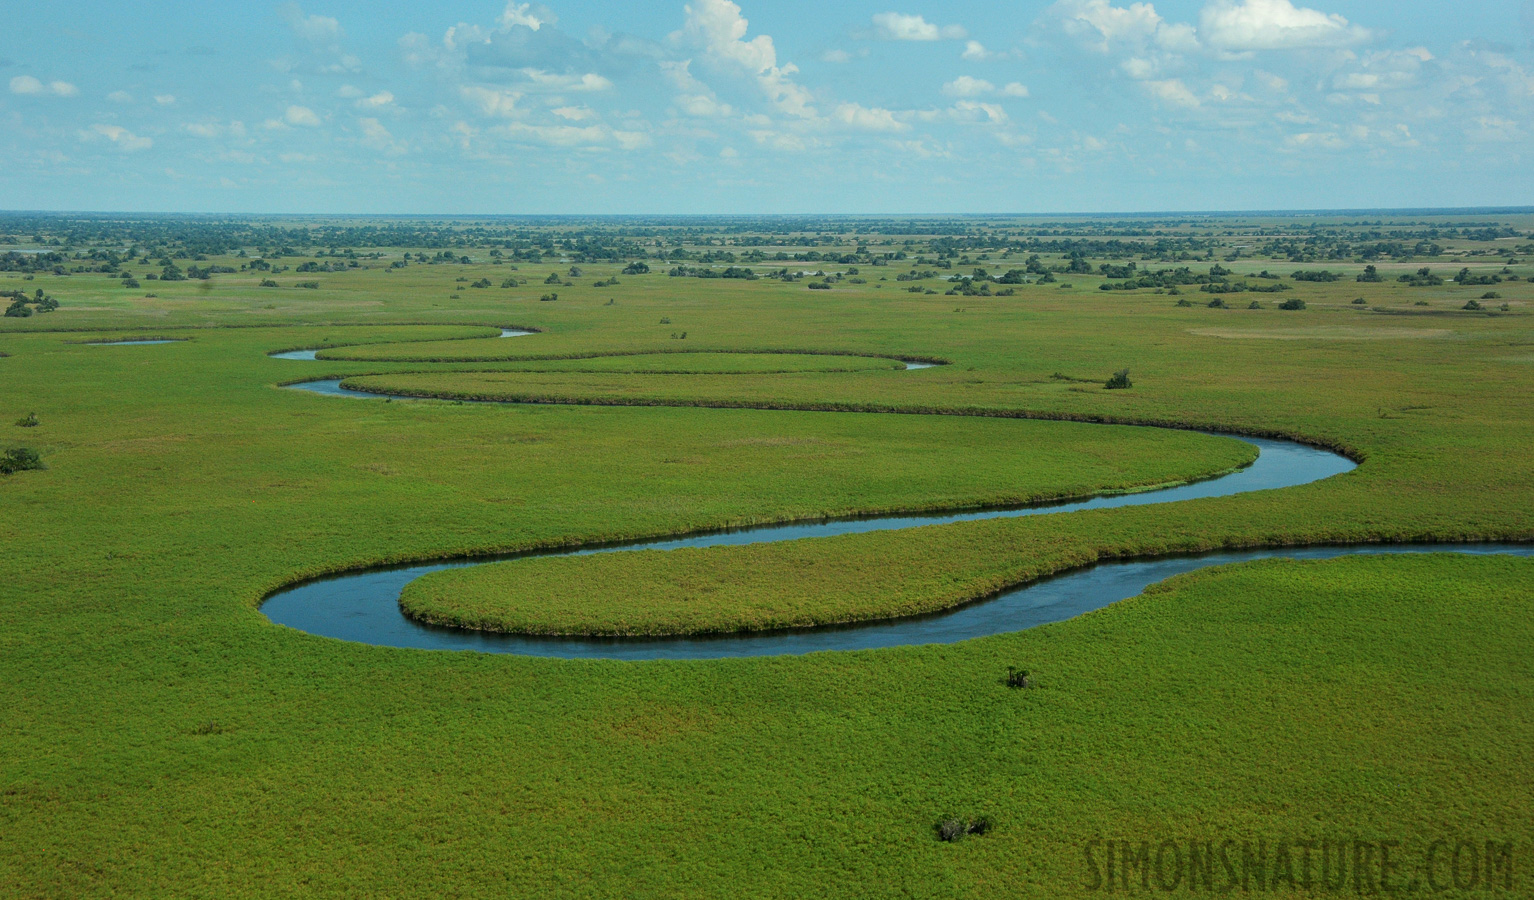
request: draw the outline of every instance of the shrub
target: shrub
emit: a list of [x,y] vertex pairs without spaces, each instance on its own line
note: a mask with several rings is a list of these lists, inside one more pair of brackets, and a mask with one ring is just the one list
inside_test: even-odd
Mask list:
[[1510,304],[1504,303],[1499,306],[1500,311],[1507,312],[1511,310]]
[[1285,310],[1302,310],[1306,309],[1306,304],[1304,300],[1297,298],[1292,298],[1279,305],[1279,308]]
[[1352,302],[1352,305],[1366,305],[1366,301],[1364,297],[1355,298]]
[[1261,309],[1263,308],[1259,302],[1254,300],[1249,303],[1247,309]]
[[508,277],[501,282],[500,287],[503,289],[513,288],[517,287],[519,283],[517,277]]
[[968,820],[958,817],[946,817],[940,820],[935,826],[936,835],[940,841],[952,843],[961,840],[966,834],[983,835],[992,829],[992,824],[988,817],[982,816],[972,820]]
[[1028,670],[1022,670],[1009,666],[1004,682],[1009,688],[1018,689],[1027,689],[1035,686],[1034,682]]
[[1105,384],[1105,388],[1110,390],[1115,389],[1127,389],[1133,386],[1129,378],[1129,369],[1124,369],[1116,372]]
[[137,289],[141,288],[141,284],[138,280],[131,278],[123,280],[121,283],[123,288],[132,289]]
[[819,282],[811,282],[806,286],[811,290],[832,290],[830,283]]
[[276,288],[280,285],[274,280],[270,279],[264,279],[259,283],[259,287],[264,288]]
[[15,422],[15,425],[19,427],[35,427],[39,425],[39,421],[34,412],[22,417]]
[[317,289],[320,287],[320,283],[316,281],[306,281],[304,282],[299,282],[295,284],[295,288],[308,289]]
[[1187,298],[1181,298],[1174,304],[1178,307],[1192,307],[1193,305]]
[[1208,308],[1223,309],[1228,309],[1229,307],[1222,298],[1216,298],[1207,304]]
[[0,458],[0,475],[8,475],[27,470],[40,470],[45,468],[38,453],[30,448],[16,448],[7,451]]
[[1501,299],[1501,295],[1494,291],[1489,291],[1482,295],[1481,300],[1494,300]]
[[664,317],[660,320],[659,324],[666,325],[672,324],[669,317]]
[[1484,307],[1476,300],[1472,299],[1461,308],[1468,311],[1475,311],[1482,310]]
[[558,273],[550,273],[543,283],[555,285],[562,284],[562,280]]
[[549,293],[541,296],[539,301],[546,302],[558,301],[558,297],[557,293]]
[[650,268],[644,261],[633,261],[622,270],[622,274],[629,275],[649,274]]
[[482,289],[492,287],[492,282],[487,278],[482,278],[470,284],[470,288]]

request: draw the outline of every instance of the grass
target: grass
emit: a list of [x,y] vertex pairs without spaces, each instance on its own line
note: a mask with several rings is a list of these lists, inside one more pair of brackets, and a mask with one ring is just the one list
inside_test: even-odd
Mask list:
[[[261,272],[154,285],[152,300],[103,276],[36,276],[61,309],[0,325],[0,417],[39,417],[0,443],[37,449],[48,468],[0,477],[0,896],[773,896],[1090,897],[1082,846],[1091,839],[1355,838],[1402,840],[1409,861],[1432,839],[1510,840],[1527,860],[1534,677],[1528,658],[1534,563],[1447,555],[1260,563],[1196,573],[1075,621],[949,646],[698,663],[583,662],[399,650],[330,641],[271,625],[256,609],[265,593],[302,576],[380,562],[657,534],[842,511],[964,504],[1181,476],[1225,464],[1229,443],[1184,432],[1129,432],[1122,442],[1091,442],[1083,425],[979,417],[1166,423],[1290,435],[1346,450],[1363,462],[1352,474],[1300,488],[1183,504],[976,523],[766,547],[512,562],[519,578],[576,587],[594,609],[666,596],[665,584],[719,585],[730,613],[945,603],[1095,557],[1212,547],[1340,541],[1534,539],[1530,282],[1498,285],[1514,311],[1460,312],[1471,288],[1399,285],[1419,262],[1380,266],[1386,283],[1294,284],[1306,310],[1177,308],[1169,295],[1099,291],[1089,276],[988,299],[917,295],[875,281],[811,293],[801,285],[622,275],[619,287],[590,288],[622,267],[596,263],[553,304],[536,300],[551,265],[521,267],[527,288],[453,291],[456,277],[501,279],[495,265],[324,273],[319,290],[259,289]],[[328,376],[400,391],[635,405],[491,407],[349,401],[278,390],[281,382]],[[272,360],[271,350],[363,344],[379,359]],[[674,330],[710,365],[697,375],[638,371],[634,362],[670,367]],[[904,373],[834,355],[947,359],[938,369]],[[189,339],[160,346],[88,347],[71,341],[148,335]],[[988,820],[987,833],[941,843],[935,822]],[[1243,259],[1252,271],[1362,267]],[[539,327],[537,336],[488,340],[496,325]],[[1008,667],[1029,670],[1033,690],[1006,688]],[[786,364],[753,354],[772,349],[817,356]],[[1127,367],[1134,389],[1105,391],[1105,380]],[[838,408],[955,415],[864,415]]]

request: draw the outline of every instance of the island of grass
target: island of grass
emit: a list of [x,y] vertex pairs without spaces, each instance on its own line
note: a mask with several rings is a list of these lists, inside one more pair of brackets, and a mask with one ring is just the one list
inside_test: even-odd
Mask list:
[[[665,636],[757,631],[866,621],[933,612],[960,604],[1027,579],[1012,566],[986,565],[985,558],[1000,559],[978,544],[955,572],[955,555],[908,559],[892,569],[863,542],[830,538],[811,542],[525,559],[432,573],[407,584],[399,603],[407,616],[426,623],[505,633],[601,636]],[[921,469],[970,470],[977,465],[992,466],[990,495],[981,503],[959,495],[914,506],[859,509],[863,514],[895,514],[996,506],[1017,506],[1152,489],[1214,477],[1250,464],[1257,454],[1252,444],[1184,431],[1049,422],[856,416],[833,428],[837,436],[808,441],[790,436],[735,440],[737,465],[756,466],[771,458],[813,458],[879,449],[887,480],[918,482]],[[922,442],[940,435],[944,450],[935,454],[921,451]],[[817,517],[845,515],[849,510],[822,508]],[[980,448],[1006,448],[1002,459]],[[805,546],[815,546],[815,557],[804,556]]]

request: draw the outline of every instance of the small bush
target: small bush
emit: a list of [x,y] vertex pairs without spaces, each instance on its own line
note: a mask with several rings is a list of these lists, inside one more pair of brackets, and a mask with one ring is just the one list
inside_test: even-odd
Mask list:
[[1465,304],[1462,308],[1463,310],[1472,311],[1478,311],[1484,308],[1477,300],[1472,299]]
[[203,736],[224,733],[224,728],[216,722],[205,722],[196,726],[191,730],[191,734],[197,736]]
[[1263,308],[1259,302],[1254,300],[1249,303],[1247,308],[1251,310],[1261,309]]
[[1007,687],[1015,689],[1026,689],[1033,688],[1035,684],[1028,670],[1022,670],[1009,666],[1004,682]]
[[308,289],[317,289],[320,287],[320,283],[316,281],[306,281],[304,282],[299,282],[295,284],[295,288]]
[[541,296],[539,301],[546,302],[558,301],[558,297],[557,293],[549,293]]
[[0,475],[9,475],[20,471],[33,470],[40,470],[45,468],[38,453],[30,448],[17,448],[7,451],[0,458]]
[[987,833],[994,827],[988,817],[982,816],[972,820],[968,820],[958,817],[946,817],[940,820],[935,826],[936,835],[940,841],[951,843],[960,841],[964,836],[971,834],[979,836]]
[[1494,300],[1501,299],[1501,295],[1494,291],[1483,293],[1481,300]]
[[1208,308],[1221,309],[1227,309],[1229,308],[1225,301],[1221,298],[1216,298],[1207,304]]
[[1193,305],[1187,298],[1181,298],[1174,304],[1178,307],[1192,307]]
[[501,282],[500,287],[503,289],[514,288],[518,286],[518,279],[515,277],[508,277]]
[[489,278],[482,278],[470,284],[470,288],[481,289],[491,288],[492,284]]
[[1132,387],[1132,383],[1129,378],[1129,369],[1124,369],[1116,372],[1105,384],[1105,388],[1110,390],[1117,389],[1127,389]]
[[562,280],[558,273],[551,273],[544,281],[545,284],[556,285],[562,284]]
[[1424,307],[1430,305],[1428,301],[1422,300],[1414,302],[1414,306],[1420,306]]
[[1360,305],[1358,306],[1366,305],[1366,300],[1362,296],[1351,301],[1353,305]]
[[1279,305],[1279,308],[1283,310],[1302,310],[1306,309],[1306,303],[1302,299],[1296,298],[1292,298]]
[[659,324],[666,325],[672,324],[669,317],[664,317],[660,320]]
[[19,427],[35,427],[39,425],[39,421],[34,412],[22,417],[15,422],[15,425]]
[[259,287],[264,288],[276,288],[280,285],[274,280],[270,279],[264,279],[259,283]]

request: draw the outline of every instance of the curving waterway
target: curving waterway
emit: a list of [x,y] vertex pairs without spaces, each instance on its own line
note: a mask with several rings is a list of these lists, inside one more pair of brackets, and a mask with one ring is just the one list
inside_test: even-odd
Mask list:
[[[373,568],[295,585],[269,596],[260,608],[272,621],[317,635],[375,645],[434,650],[462,650],[564,658],[649,659],[715,659],[948,643],[1020,630],[1073,617],[1134,596],[1158,581],[1206,567],[1270,558],[1325,559],[1351,555],[1426,552],[1534,555],[1534,546],[1506,544],[1440,545],[1389,545],[1264,549],[1105,562],[1069,571],[1004,592],[991,598],[935,614],[858,624],[715,636],[656,638],[576,638],[499,634],[423,624],[403,615],[398,600],[406,584],[430,572],[519,558],[740,545],[912,528],[968,521],[1177,502],[1308,484],[1353,470],[1356,464],[1338,454],[1289,441],[1226,435],[1253,444],[1260,454],[1251,466],[1208,480],[1137,493],[1120,493],[1054,504],[990,509],[948,514],[866,517],[753,527],[639,542]],[[379,400],[381,395],[344,388],[338,378],[290,384],[289,388],[331,396]],[[930,364],[906,361],[907,369],[928,368]]]

